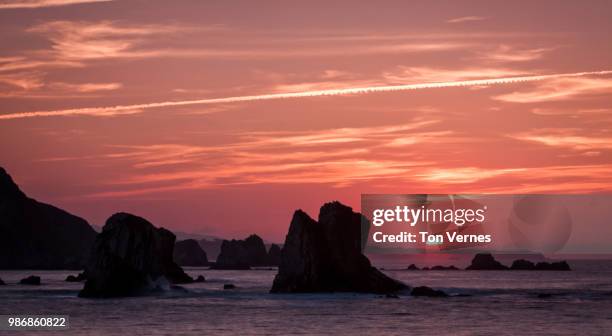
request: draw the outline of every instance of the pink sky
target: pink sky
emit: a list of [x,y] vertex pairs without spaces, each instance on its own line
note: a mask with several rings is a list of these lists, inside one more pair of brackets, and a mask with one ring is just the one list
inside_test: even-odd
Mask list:
[[[171,229],[240,238],[255,231],[268,240],[283,241],[293,210],[301,207],[316,217],[320,204],[337,199],[358,209],[360,193],[575,193],[612,191],[612,74],[592,72],[612,71],[610,1],[572,2],[548,1],[511,3],[503,2],[422,2],[390,1],[375,4],[333,1],[299,3],[282,1],[255,2],[30,0],[0,2],[0,162],[31,197],[62,207],[99,226],[115,211],[130,211]],[[194,104],[194,100],[357,88],[463,81],[550,75],[539,80],[434,88],[264,100],[244,99]]]

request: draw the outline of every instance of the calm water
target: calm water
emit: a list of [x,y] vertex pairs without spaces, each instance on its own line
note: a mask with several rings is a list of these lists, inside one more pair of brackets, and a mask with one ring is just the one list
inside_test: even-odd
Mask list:
[[[573,262],[574,272],[497,272],[457,271],[435,272],[385,271],[390,275],[413,286],[426,285],[444,290],[452,294],[468,294],[472,296],[442,299],[418,298],[402,295],[400,299],[385,298],[377,295],[353,294],[311,294],[289,295],[267,294],[276,271],[255,270],[251,271],[215,271],[193,268],[186,269],[192,275],[205,274],[208,283],[187,285],[188,293],[172,292],[153,297],[102,300],[82,299],[75,297],[83,284],[63,282],[66,276],[76,272],[60,271],[0,271],[0,277],[10,285],[0,287],[0,314],[58,314],[70,316],[71,330],[53,332],[47,331],[11,333],[25,335],[197,335],[251,334],[282,335],[292,334],[413,335],[612,335],[612,264],[608,262]],[[39,287],[16,285],[17,280],[33,273],[42,277],[44,285]],[[228,291],[222,289],[224,283],[234,283],[239,289]],[[537,298],[540,293],[554,294],[549,298]],[[1,336],[10,333],[0,331]]]

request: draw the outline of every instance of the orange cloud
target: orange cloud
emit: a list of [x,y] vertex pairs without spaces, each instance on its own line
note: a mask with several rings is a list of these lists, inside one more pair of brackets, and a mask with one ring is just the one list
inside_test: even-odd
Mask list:
[[575,98],[579,96],[583,96],[609,94],[612,92],[612,78],[594,78],[586,76],[582,77],[573,77],[551,78],[538,84],[533,88],[527,91],[507,93],[493,97],[496,100],[514,103],[534,103],[565,100]]

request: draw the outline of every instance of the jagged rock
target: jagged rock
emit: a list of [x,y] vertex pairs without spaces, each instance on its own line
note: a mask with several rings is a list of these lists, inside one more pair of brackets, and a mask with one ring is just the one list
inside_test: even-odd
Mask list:
[[338,202],[324,204],[320,210],[318,222],[312,219],[304,212],[298,209],[294,214],[281,254],[281,262],[271,290],[272,293],[293,292],[365,292],[386,294],[406,289],[406,285],[387,276],[372,266],[366,256],[362,254],[362,243],[360,238],[362,233],[362,224],[368,228],[367,220],[358,213],[353,212],[351,208],[343,205]]
[[411,264],[405,269],[408,270],[420,270],[415,264]]
[[0,278],[0,286],[5,285],[7,284]]
[[180,241],[175,244],[173,258],[176,263],[181,266],[208,266],[209,264],[208,259],[206,254],[197,241],[193,239],[189,239]]
[[85,281],[86,279],[86,277],[85,272],[81,272],[76,276],[72,275],[68,275],[66,279],[64,280],[67,282],[78,282]]
[[532,262],[527,260],[521,259],[513,261],[513,262],[510,268],[512,270],[535,270],[535,264]]
[[424,286],[420,286],[412,289],[411,294],[412,296],[419,297],[448,297],[448,294],[440,290],[435,290],[429,287]]
[[491,254],[487,253],[477,253],[472,260],[471,265],[466,268],[466,270],[506,270],[509,268],[496,260],[494,258]]
[[244,240],[224,240],[221,247],[221,252],[212,268],[215,269],[249,269],[253,266],[265,266],[267,262],[267,254],[263,240],[258,235],[252,235]]
[[204,276],[200,275],[194,280],[194,282],[199,283],[205,282],[206,281]]
[[41,283],[41,279],[39,276],[35,276],[33,275],[26,278],[20,280],[20,284],[27,285],[40,285]]
[[86,268],[87,280],[83,289],[78,295],[82,297],[114,297],[144,295],[161,288],[169,287],[169,283],[189,283],[193,281],[173,260],[173,252],[175,237],[173,233],[163,228],[156,228],[149,222],[143,218],[126,213],[117,213],[109,218],[101,233],[97,236],[89,262]]
[[535,267],[536,270],[544,270],[563,271],[567,271],[571,270],[569,264],[565,261],[560,261],[558,262],[550,262],[552,263],[544,262],[538,262]]
[[453,265],[447,266],[446,266],[437,265],[432,267],[428,270],[441,271],[458,270],[459,270],[458,268]]
[[233,284],[224,284],[224,285],[223,289],[226,290],[234,289],[237,287]]
[[280,265],[281,255],[281,248],[277,245],[276,244],[272,244],[269,249],[268,251],[267,260],[267,265],[272,266],[276,266]]
[[87,256],[96,235],[95,231],[85,220],[53,206],[39,202],[26,196],[13,181],[11,177],[4,169],[0,167],[0,269],[82,269],[86,262]]

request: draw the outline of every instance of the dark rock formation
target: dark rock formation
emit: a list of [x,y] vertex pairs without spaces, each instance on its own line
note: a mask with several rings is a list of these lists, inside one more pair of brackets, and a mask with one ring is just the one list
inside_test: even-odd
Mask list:
[[311,219],[305,212],[298,210],[294,213],[281,255],[281,262],[278,273],[274,280],[271,292],[275,293],[290,292],[365,292],[385,294],[408,288],[406,285],[387,276],[372,266],[367,257],[363,255],[361,242],[362,226],[368,227],[367,220],[358,213],[353,212],[351,208],[343,205],[338,202],[324,204],[321,208],[318,221]]
[[14,182],[4,169],[0,167],[0,269],[82,269],[85,264],[90,248],[95,238],[96,234],[86,221],[63,210],[27,197]]
[[116,213],[108,219],[102,231],[97,237],[86,269],[87,280],[83,289],[78,295],[82,297],[114,297],[144,295],[164,287],[168,287],[169,283],[189,283],[193,281],[173,260],[173,253],[175,238],[173,233],[163,228],[156,228],[146,220],[140,217],[125,213]]
[[445,266],[437,265],[432,267],[428,270],[439,271],[444,271],[455,270],[459,270],[458,268],[453,265],[447,266]]
[[221,247],[221,252],[212,268],[215,269],[249,269],[253,266],[266,266],[268,255],[263,241],[258,235],[252,235],[244,240],[224,240]]
[[39,276],[35,276],[33,275],[26,278],[20,280],[20,284],[27,285],[40,285],[41,283],[41,279]]
[[506,270],[509,268],[496,260],[494,258],[491,254],[487,253],[477,253],[472,260],[471,265],[466,268],[466,270]]
[[206,281],[204,276],[200,275],[194,280],[194,282],[199,283],[205,282]]
[[0,286],[5,285],[7,284],[0,278]]
[[86,279],[86,277],[85,272],[81,272],[76,276],[72,275],[68,275],[66,279],[64,280],[67,282],[78,282],[85,281]]
[[180,241],[175,244],[173,258],[176,263],[181,266],[208,266],[209,264],[208,259],[206,254],[197,241],[193,239],[189,239]]
[[234,289],[237,287],[233,284],[224,284],[224,285],[223,289],[226,290]]
[[440,290],[435,290],[429,287],[424,286],[420,286],[412,289],[411,294],[412,296],[419,297],[448,297],[448,294]]
[[268,251],[267,260],[267,265],[270,266],[278,266],[280,265],[281,255],[281,249],[278,245],[274,244],[272,244],[269,249]]
[[411,264],[405,269],[408,270],[420,270],[415,264]]
[[535,270],[535,264],[532,262],[524,259],[514,260],[510,268],[512,270]]
[[565,261],[560,261],[558,262],[550,262],[552,263],[544,262],[538,262],[535,267],[536,270],[543,270],[564,271],[569,271],[571,270],[569,264]]
[[510,268],[512,270],[543,270],[566,271],[570,271],[570,266],[566,261],[552,262],[539,262],[536,264],[530,261],[522,259],[518,259],[520,260],[515,260]]

